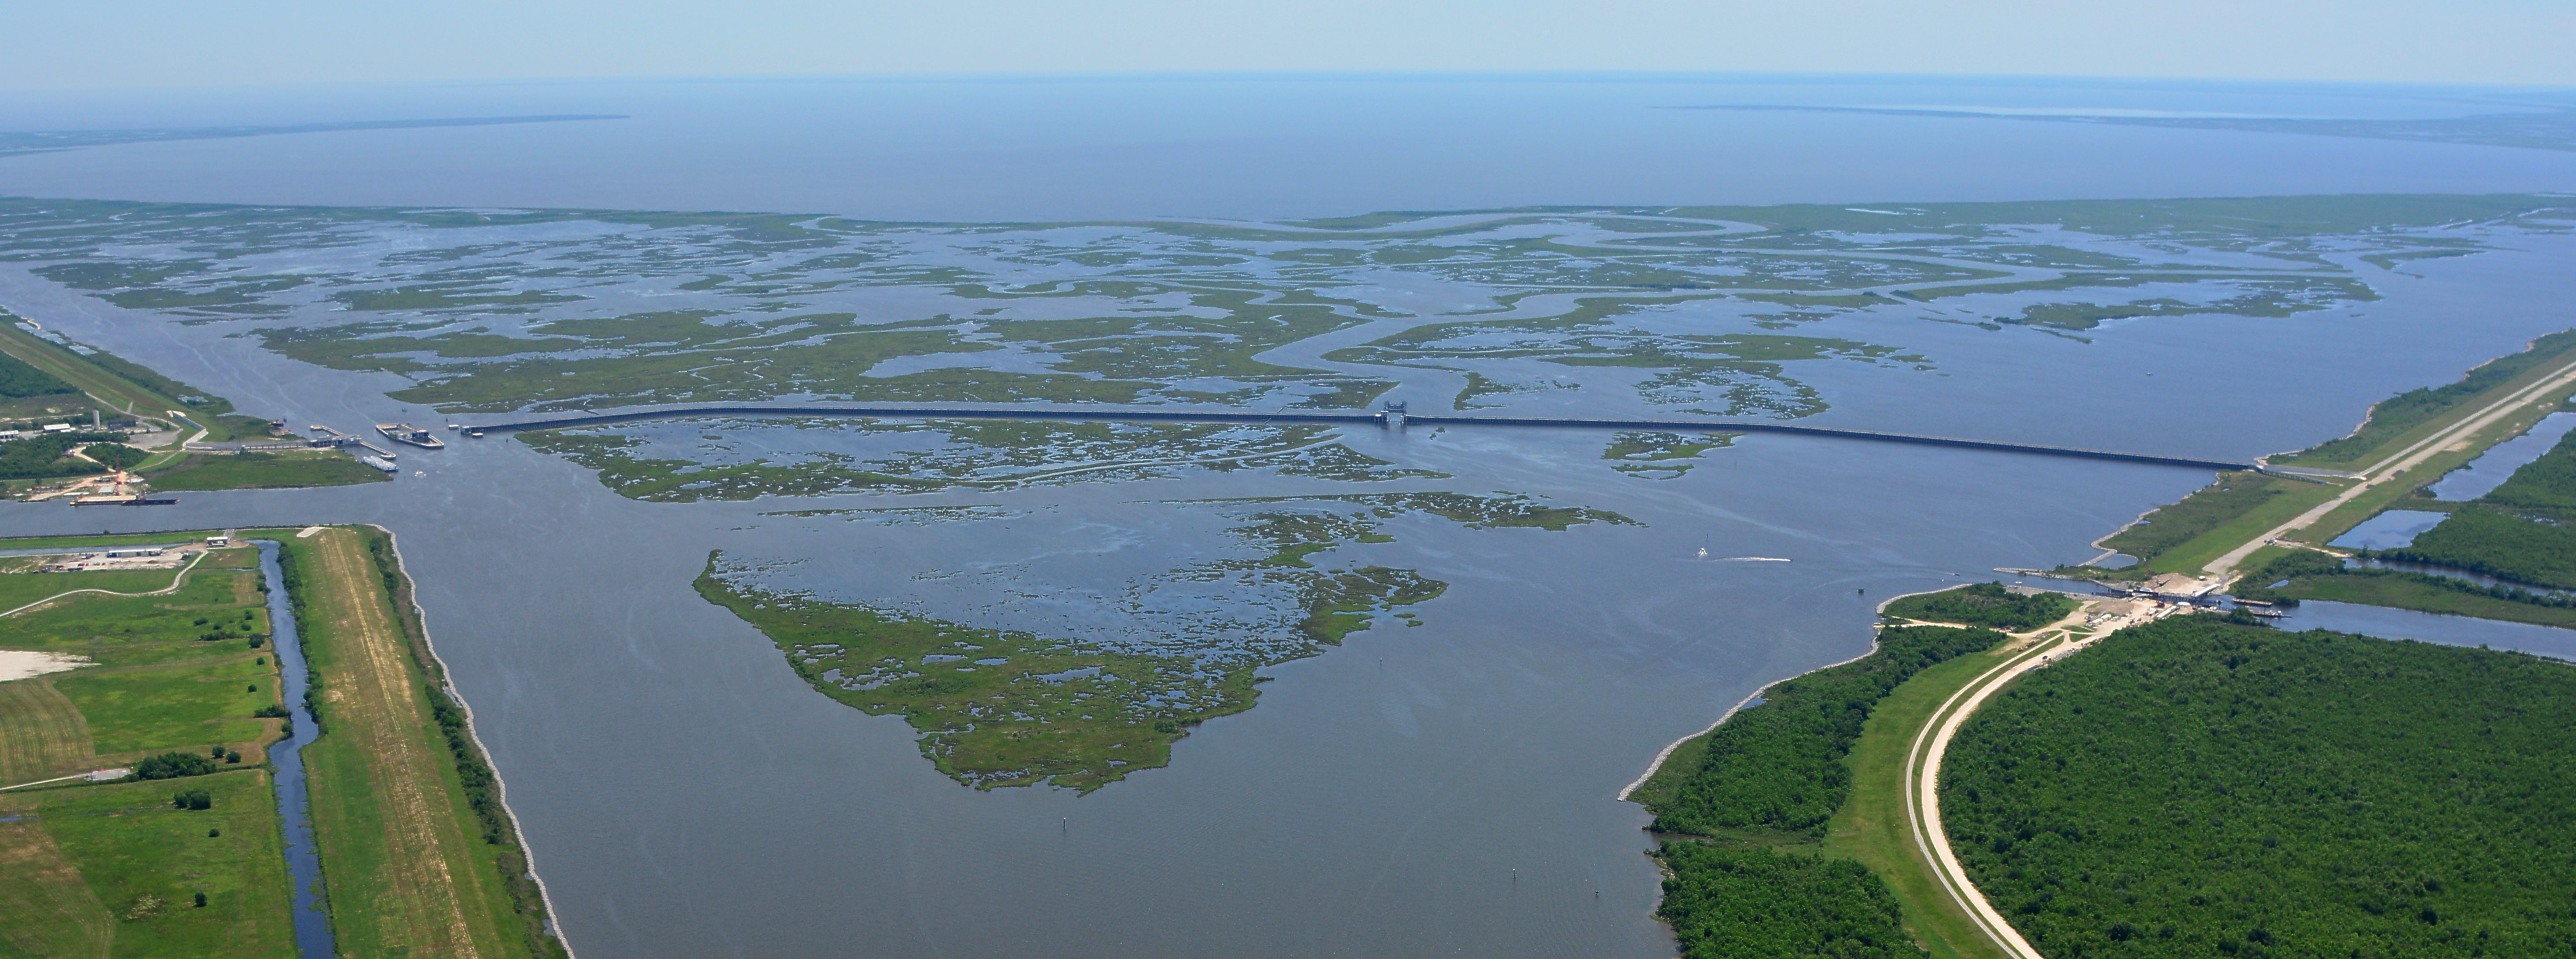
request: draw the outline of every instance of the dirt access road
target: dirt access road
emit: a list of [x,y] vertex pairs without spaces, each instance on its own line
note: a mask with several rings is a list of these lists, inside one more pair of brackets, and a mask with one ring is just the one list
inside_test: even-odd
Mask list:
[[376,565],[359,531],[330,527],[310,537],[312,568],[306,572],[318,642],[317,672],[325,678],[321,691],[326,734],[305,752],[312,772],[313,814],[341,949],[361,956],[405,949],[412,956],[478,957],[502,954],[497,926],[484,907],[492,898],[482,886],[495,880],[475,864],[478,838],[467,831],[462,796],[454,784],[453,759],[430,717],[423,680]]

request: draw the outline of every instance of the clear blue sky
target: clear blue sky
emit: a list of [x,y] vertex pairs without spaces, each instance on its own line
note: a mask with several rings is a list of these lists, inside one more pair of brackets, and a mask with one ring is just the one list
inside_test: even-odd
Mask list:
[[1262,71],[1658,70],[1829,73],[2005,74],[2503,83],[2576,86],[2576,3],[2569,0],[1585,0],[911,0],[900,2],[597,0],[445,0],[436,3],[335,0],[115,0],[0,4],[0,34],[12,42],[0,68],[0,89],[63,89],[369,81],[905,74]]

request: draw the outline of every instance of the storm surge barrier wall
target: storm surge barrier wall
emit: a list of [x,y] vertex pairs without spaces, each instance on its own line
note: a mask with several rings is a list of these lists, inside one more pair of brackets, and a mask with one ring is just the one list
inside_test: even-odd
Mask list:
[[[903,418],[1247,423],[1257,424],[1389,425],[1391,413],[1380,411],[1271,411],[1048,406],[956,406],[917,404],[829,404],[710,403],[670,405],[556,415],[462,426],[467,431],[526,431],[705,416]],[[1780,433],[1864,441],[1899,443],[2228,471],[2263,471],[2259,463],[1890,432],[1800,425],[1776,422],[1709,419],[1533,417],[1394,413],[1403,425]]]

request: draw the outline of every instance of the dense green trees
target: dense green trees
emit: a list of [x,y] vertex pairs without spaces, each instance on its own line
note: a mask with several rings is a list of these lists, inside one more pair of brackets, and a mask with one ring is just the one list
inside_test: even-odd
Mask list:
[[2576,668],[2534,657],[2315,632],[2287,633],[2204,615],[2133,628],[2022,680],[1987,704],[1953,742],[1942,771],[1943,815],[1953,846],[1982,890],[2042,952],[2056,959],[2096,956],[2563,956],[2576,954],[2576,818],[2565,800],[2576,788]]
[[2572,434],[2539,458],[2517,469],[2507,481],[2418,537],[2407,547],[2374,554],[2389,559],[2447,566],[2518,582],[2561,588],[2576,588],[2576,442]]
[[1849,795],[1850,772],[1844,760],[1877,702],[1922,669],[1954,657],[1991,648],[2005,638],[1991,630],[1944,627],[1892,627],[1881,630],[1878,650],[1860,659],[1785,681],[1765,690],[1765,703],[1735,713],[1709,734],[1698,764],[1668,797],[1649,801],[1657,831],[1706,835],[1746,828],[1800,832],[1818,832]]
[[[1933,664],[1994,647],[2007,637],[1988,629],[1920,626],[1883,628],[1872,654],[1773,685],[1761,704],[1741,710],[1681,751],[1634,798],[1655,813],[1654,830],[1716,838],[1667,842],[1657,854],[1670,872],[1659,915],[1672,925],[1685,953],[1695,959],[1810,956],[1859,958],[1924,955],[1903,929],[1899,905],[1883,880],[1855,860],[1826,857],[1810,846],[1851,793],[1851,772],[1846,760],[1871,712],[1895,688]],[[2044,599],[2014,596],[1997,589],[1912,598],[1975,616],[2020,622],[2036,615],[2041,623],[2063,615]]]
[[1696,842],[1667,842],[1657,854],[1672,872],[1663,884],[1664,898],[1657,914],[1671,925],[1684,955],[1696,959],[1788,959],[1792,957],[1834,957],[1838,959],[1927,956],[1904,932],[1899,904],[1883,882],[1859,862],[1751,846],[1722,846]]
[[2016,594],[1997,583],[1982,583],[1897,599],[1888,603],[1883,611],[1887,616],[1932,622],[1957,623],[2010,632],[2026,631],[2053,622],[2075,611],[2076,601],[2060,593],[2044,592],[2027,595]]
[[64,455],[73,447],[86,442],[115,440],[121,437],[114,434],[96,434],[75,431],[39,434],[0,443],[0,479],[40,479],[101,473],[105,470],[96,464]]
[[2525,518],[2471,506],[2460,510],[2439,525],[2417,537],[2410,546],[2373,554],[2389,559],[2445,566],[2519,582],[2559,588],[2576,588],[2576,528],[2563,525],[2554,520]]
[[2407,391],[2373,406],[2364,425],[2351,435],[2316,446],[2297,455],[2301,462],[2352,463],[2378,450],[2383,444],[2408,430],[2458,407],[2486,390],[2504,384],[2576,347],[2576,330],[2541,336],[2525,351],[2494,359],[2468,372],[2461,380],[2447,385]]
[[2576,518],[2576,446],[2565,436],[2550,451],[2516,470],[2505,483],[2479,499],[2484,502],[2511,509],[2532,512],[2557,518]]
[[0,398],[14,399],[46,395],[77,393],[77,389],[69,383],[10,355],[0,352]]
[[144,450],[120,443],[95,443],[83,448],[80,454],[104,466],[115,469],[131,469],[149,459],[152,454]]
[[470,737],[466,716],[444,689],[431,685],[425,688],[425,697],[451,751],[467,801],[484,828],[483,837],[488,844],[504,844],[512,834],[512,826],[498,796],[498,780]]

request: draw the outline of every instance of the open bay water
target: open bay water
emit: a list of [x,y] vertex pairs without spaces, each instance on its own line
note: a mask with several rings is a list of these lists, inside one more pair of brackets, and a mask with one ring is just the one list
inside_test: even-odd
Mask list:
[[[1888,595],[2091,558],[2089,541],[2209,480],[2188,470],[1778,436],[1743,436],[1676,480],[1637,480],[1608,470],[1599,432],[1350,432],[1360,452],[1455,476],[1405,487],[1517,492],[1636,518],[1555,532],[1391,523],[1396,542],[1346,547],[1334,557],[1409,569],[1452,584],[1411,629],[1388,621],[1321,655],[1271,668],[1255,709],[1208,723],[1175,746],[1173,762],[1085,796],[1043,788],[974,792],[936,773],[899,717],[869,717],[811,691],[766,639],[689,589],[710,554],[784,562],[836,591],[991,624],[993,597],[943,577],[974,564],[1032,594],[1114,591],[1138,554],[1217,555],[1164,500],[1357,492],[1357,486],[1249,473],[1017,490],[654,505],[614,496],[582,470],[501,436],[406,454],[397,483],[323,490],[186,493],[176,507],[108,511],[0,503],[0,530],[15,534],[375,521],[396,530],[436,642],[501,772],[569,941],[585,956],[1667,956],[1642,810],[1613,798],[1667,742],[1701,728],[1755,687],[1866,650],[1871,606]],[[638,120],[139,144],[0,159],[0,193],[180,200],[829,210],[870,216],[1013,220],[1115,215],[1278,216],[1557,202],[1871,201],[2419,190],[2576,189],[2576,154],[2311,137],[1933,118],[1651,110],[1777,92],[1523,83],[1149,87],[1123,100],[1081,85],[643,85],[494,93],[416,92],[424,113],[626,112]],[[2492,252],[2372,274],[2383,300],[2278,319],[2213,316],[2119,320],[2076,337],[1860,314],[1812,329],[1934,355],[1932,372],[1813,362],[1796,370],[1834,405],[1816,422],[2230,458],[2298,447],[2345,433],[2372,399],[2432,383],[2572,324],[2560,287],[2576,243],[2532,234]],[[407,380],[289,362],[223,330],[111,306],[13,267],[0,271],[0,305],[290,423],[447,422],[442,414],[385,397]],[[1940,86],[1851,92],[1844,102],[2060,105],[2072,94]],[[776,511],[991,504],[993,520],[915,525]],[[2219,111],[2276,92],[2123,92],[2117,106]],[[1411,388],[1450,390],[1448,372],[1398,370]],[[382,118],[310,116],[270,103],[271,122]],[[1702,562],[1698,549],[1790,563]]]
[[1574,79],[1506,76],[1150,78],[554,83],[21,95],[0,106],[0,130],[160,128],[555,114],[622,114],[629,119],[140,143],[0,158],[0,195],[327,205],[430,205],[821,212],[884,220],[1020,222],[1153,217],[1258,219],[1554,204],[1844,203],[2387,192],[2486,193],[2576,189],[2576,152],[2021,120],[1693,108],[1725,105],[1872,106],[2137,111],[2198,115],[2388,119],[2453,116],[2515,108],[2474,89],[1934,80],[1644,76]]

